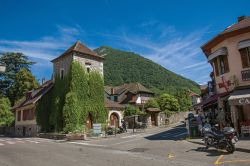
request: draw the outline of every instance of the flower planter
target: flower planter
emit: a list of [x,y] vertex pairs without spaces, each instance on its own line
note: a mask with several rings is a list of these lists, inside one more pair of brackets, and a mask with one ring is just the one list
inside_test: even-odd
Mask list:
[[75,140],[86,140],[86,134],[67,134],[66,137],[68,141]]

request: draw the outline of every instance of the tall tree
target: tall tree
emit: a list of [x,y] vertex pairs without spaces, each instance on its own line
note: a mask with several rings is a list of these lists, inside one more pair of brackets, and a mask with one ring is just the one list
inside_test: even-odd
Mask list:
[[14,115],[10,110],[10,100],[9,102],[8,98],[6,98],[2,97],[1,99],[0,97],[0,127],[3,126],[9,126],[13,123],[14,119]]
[[25,94],[25,93],[38,87],[39,85],[37,81],[33,75],[31,75],[33,74],[26,69],[24,68],[17,73],[14,79],[14,82],[12,86],[10,87],[9,92],[9,96],[8,96],[10,100],[12,105],[13,105],[19,100],[26,95]]
[[27,56],[26,56],[22,53],[11,52],[7,52],[0,55],[0,62],[5,64],[6,66],[6,72],[4,73],[0,73],[0,89],[1,93],[5,94],[5,96],[8,92],[9,87],[10,88],[14,81],[16,73],[18,73],[21,69],[25,68],[28,71],[30,71],[30,66],[36,63],[31,61],[30,61]]

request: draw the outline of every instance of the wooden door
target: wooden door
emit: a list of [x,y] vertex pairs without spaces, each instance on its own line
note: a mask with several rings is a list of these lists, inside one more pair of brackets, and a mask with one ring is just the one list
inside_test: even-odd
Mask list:
[[89,114],[86,121],[86,126],[88,129],[92,129],[93,127],[93,121],[92,116],[93,115]]
[[113,113],[112,113],[110,117],[110,122],[111,126],[119,127],[119,119],[117,114]]
[[156,121],[155,114],[151,114],[151,122],[154,127],[156,125]]

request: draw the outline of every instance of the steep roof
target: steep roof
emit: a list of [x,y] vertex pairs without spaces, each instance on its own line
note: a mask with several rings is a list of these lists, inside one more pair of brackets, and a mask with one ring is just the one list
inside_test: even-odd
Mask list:
[[48,81],[41,85],[40,87],[29,92],[27,93],[30,93],[28,98],[26,97],[18,103],[12,107],[12,110],[15,110],[22,107],[32,104],[34,104],[44,95],[52,88],[53,84],[52,80]]
[[96,58],[104,59],[104,58],[100,56],[95,52],[90,49],[79,41],[78,41],[69,48],[62,54],[58,57],[52,60],[51,62],[54,62],[60,58],[61,58],[68,55],[73,52],[76,52],[92,56]]
[[227,38],[239,35],[240,34],[250,32],[250,16],[245,16],[247,17],[242,17],[240,18],[244,18],[240,20],[236,23],[228,27],[223,31],[217,35],[213,38],[203,45],[201,47],[203,51],[206,55],[207,57],[210,53],[211,55],[211,48],[213,47]]
[[134,83],[124,84],[120,86],[113,87],[109,86],[105,86],[105,92],[109,94],[113,93],[112,92],[112,88],[114,92],[114,94],[119,95],[124,92],[127,91],[125,92],[130,92],[136,94],[140,92],[144,92],[154,94],[153,92],[145,87],[141,84],[137,82],[138,83]]

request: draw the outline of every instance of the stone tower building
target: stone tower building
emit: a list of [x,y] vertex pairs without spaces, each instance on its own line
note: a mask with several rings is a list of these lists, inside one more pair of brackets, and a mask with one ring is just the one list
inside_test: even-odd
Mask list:
[[62,78],[69,72],[71,64],[74,61],[78,61],[87,71],[88,72],[92,70],[98,71],[102,76],[103,74],[103,64],[104,58],[100,56],[96,53],[84,45],[79,41],[78,41],[68,49],[62,54],[58,57],[54,59],[51,61],[53,64],[53,77],[54,79],[55,75],[59,75],[61,79]]

